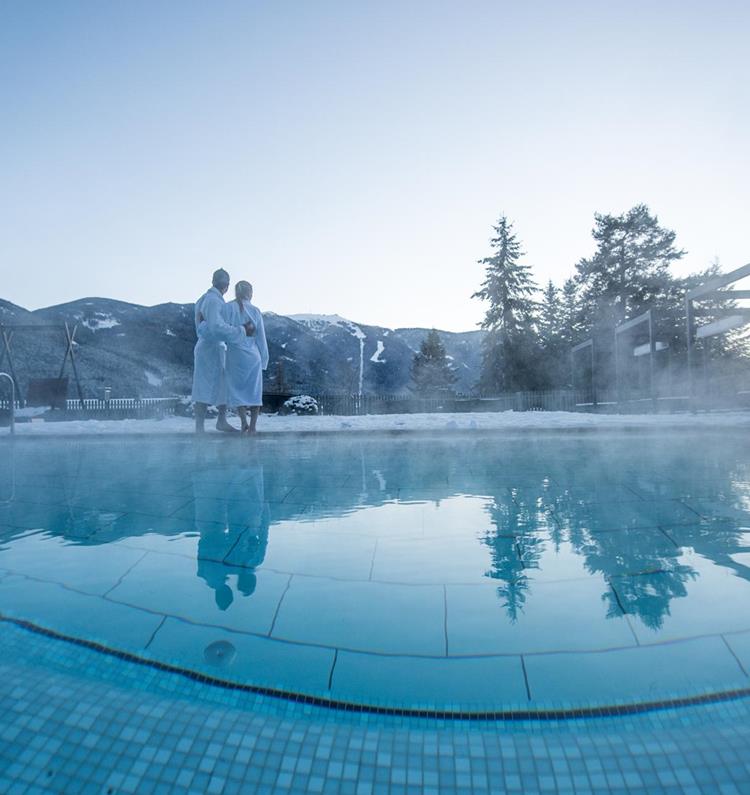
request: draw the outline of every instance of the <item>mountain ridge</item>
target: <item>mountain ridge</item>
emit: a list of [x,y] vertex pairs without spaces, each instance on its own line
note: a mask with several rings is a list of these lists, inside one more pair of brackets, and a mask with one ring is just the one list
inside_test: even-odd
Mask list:
[[[85,397],[100,397],[107,386],[115,397],[146,397],[190,394],[195,337],[192,305],[170,302],[147,306],[105,297],[88,296],[32,311],[0,298],[0,324],[36,326],[40,329],[17,329],[12,340],[14,367],[23,391],[31,378],[57,377],[66,347],[65,335],[46,325],[76,327],[74,350]],[[264,315],[271,359],[265,380],[268,389],[293,392],[372,394],[403,394],[410,389],[410,371],[413,355],[430,329],[412,328],[395,329],[358,323],[339,315],[300,314],[287,316],[267,310]],[[456,391],[471,392],[479,376],[483,331],[452,332],[438,330],[457,375]],[[70,378],[70,397],[75,395],[69,363],[66,372]],[[7,357],[1,357],[0,369],[8,369]]]

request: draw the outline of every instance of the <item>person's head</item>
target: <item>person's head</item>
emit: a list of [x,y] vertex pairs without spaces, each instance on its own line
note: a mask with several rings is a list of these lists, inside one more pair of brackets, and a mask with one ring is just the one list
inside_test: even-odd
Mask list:
[[222,294],[222,295],[226,293],[228,289],[230,281],[230,277],[227,271],[222,268],[220,268],[213,273],[212,282],[213,287],[219,290]]
[[235,296],[238,301],[251,301],[253,294],[253,287],[249,282],[242,280],[244,281],[238,281],[235,285]]

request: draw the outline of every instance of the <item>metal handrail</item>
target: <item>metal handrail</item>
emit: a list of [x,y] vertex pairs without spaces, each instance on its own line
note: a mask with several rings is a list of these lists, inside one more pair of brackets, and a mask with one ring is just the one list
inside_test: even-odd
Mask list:
[[8,373],[0,372],[0,378],[7,378],[11,386],[11,396],[9,408],[10,414],[10,418],[9,429],[11,434],[15,434],[15,381]]

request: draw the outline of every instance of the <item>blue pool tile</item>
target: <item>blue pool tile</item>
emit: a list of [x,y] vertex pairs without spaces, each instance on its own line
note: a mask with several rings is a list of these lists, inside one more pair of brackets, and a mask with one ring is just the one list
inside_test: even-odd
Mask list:
[[0,505],[12,497],[13,501],[18,501],[25,503],[44,505],[61,505],[75,497],[75,493],[59,485],[45,484],[25,484],[21,485],[17,484],[13,487],[7,487],[0,495]]
[[527,537],[523,537],[517,541],[517,549],[519,557],[523,564],[523,576],[534,582],[550,582],[581,579],[593,577],[601,581],[600,572],[588,561],[583,549],[583,545],[574,545],[564,538],[557,538],[551,533],[542,533]]
[[434,538],[426,528],[425,537],[409,538],[384,538],[378,540],[372,567],[372,580],[383,582],[418,583],[473,583],[482,580],[492,565],[490,548],[474,537],[462,535],[451,536],[438,534]]
[[273,633],[274,637],[298,641],[324,644],[348,649],[394,653],[442,655],[445,649],[443,588],[438,586],[414,586],[365,582],[346,582],[322,578],[294,577],[280,607]]
[[726,634],[724,638],[746,673],[750,674],[750,631],[745,632]]
[[245,500],[231,499],[200,498],[191,500],[172,514],[173,518],[184,520],[197,528],[203,523],[220,524],[233,531],[248,526],[256,526],[264,521],[270,510],[270,504],[266,502],[259,502],[254,499]]
[[144,648],[162,620],[160,616],[107,601],[101,597],[74,592],[54,583],[34,581],[18,576],[8,576],[0,580],[0,603],[4,612],[14,617],[35,623],[66,635],[103,642],[117,649]]
[[[148,516],[141,514],[125,514],[108,528],[97,533],[93,540],[101,542],[105,541],[128,547],[175,554],[180,554],[197,557],[197,544],[200,534],[188,520]],[[223,531],[223,527],[218,528]]]
[[[424,535],[425,539],[448,538],[459,538],[469,542],[483,538],[493,527],[493,513],[496,503],[494,498],[482,496],[465,495],[444,496],[440,499],[424,505]],[[504,492],[502,498],[509,507],[511,502]]]
[[422,503],[406,504],[395,502],[387,502],[374,506],[364,506],[356,510],[334,511],[319,505],[313,505],[308,517],[319,533],[329,534],[334,538],[341,533],[372,537],[380,539],[388,537],[415,537],[423,535],[425,531],[424,517],[425,509]]
[[[149,654],[155,658],[183,665],[193,670],[201,670],[219,678],[243,683],[267,686],[302,693],[324,694],[328,687],[328,682],[335,655],[334,650],[291,644],[213,628],[193,625],[173,618],[167,618],[154,637],[149,647]],[[213,649],[225,650],[218,655]]]
[[555,517],[562,526],[571,531],[606,532],[625,529],[654,528],[668,524],[694,524],[699,517],[695,512],[678,500],[663,499],[647,500],[635,500],[628,502],[621,502],[569,505],[565,509],[559,505],[555,508]]
[[44,533],[33,533],[0,546],[0,566],[17,573],[65,584],[71,587],[88,593],[103,594],[113,587],[143,555],[143,551],[117,546],[77,544],[68,542],[61,538]]
[[207,560],[194,560],[178,555],[164,555],[154,552],[147,552],[144,557],[110,593],[109,599],[179,617],[198,623],[212,624],[250,632],[266,633],[270,630],[278,604],[287,586],[289,577],[271,572],[255,572],[251,569],[240,569]]
[[560,485],[553,486],[550,491],[554,503],[562,506],[572,504],[582,506],[591,504],[631,502],[645,498],[636,489],[620,482],[606,482],[595,479],[584,485],[580,484],[568,485],[564,482]]
[[696,693],[708,688],[719,690],[748,685],[748,681],[731,653],[721,638],[709,637],[677,643],[671,643],[602,652],[563,654],[526,655],[524,659],[532,699],[540,704],[570,701],[579,703],[583,700],[594,702],[645,701]]
[[91,536],[98,530],[110,525],[121,513],[79,508],[75,508],[64,502],[53,504],[42,504],[15,500],[10,505],[0,506],[0,524],[31,529],[43,529],[58,535],[74,538],[85,538]]
[[497,580],[495,585],[446,585],[448,649],[450,654],[516,654],[542,651],[599,649],[635,645],[635,640],[612,595],[611,590],[600,577],[551,583],[528,581],[521,572],[512,580]]
[[709,519],[713,522],[726,522],[741,526],[745,528],[750,528],[750,502],[738,495],[722,498],[691,498],[684,500],[688,505],[705,519]]
[[370,504],[368,491],[363,491],[360,485],[356,483],[349,483],[345,485],[328,485],[324,488],[301,485],[296,485],[285,497],[283,501],[300,504],[313,504],[344,508],[360,504]]
[[76,495],[72,503],[76,507],[116,513],[142,513],[163,516],[167,516],[188,503],[190,497],[183,495],[169,495],[128,489],[122,490],[111,490],[107,488],[93,488],[82,494]]
[[[372,537],[341,533],[337,535],[335,544],[330,544],[330,536],[310,527],[301,528],[297,526],[283,529],[273,526],[263,560],[263,568],[284,572],[347,579],[368,580],[370,575],[377,540]],[[228,564],[244,565],[243,550],[238,544],[226,558]]]
[[437,705],[449,709],[450,705],[485,709],[490,705],[525,702],[527,696],[522,665],[520,657],[446,658],[439,659],[365,654],[341,651],[338,655],[333,675],[331,692],[333,697],[363,703],[390,703],[406,705]]

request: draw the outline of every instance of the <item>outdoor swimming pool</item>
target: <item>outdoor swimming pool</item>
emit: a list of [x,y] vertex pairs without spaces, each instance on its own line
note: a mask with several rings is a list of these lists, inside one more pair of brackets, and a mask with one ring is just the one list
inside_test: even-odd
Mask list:
[[48,440],[14,445],[2,464],[0,490],[0,612],[17,626],[95,645],[96,649],[264,693],[321,705],[365,707],[381,713],[475,717],[573,712],[704,698],[750,687],[750,453],[743,439],[722,435],[612,433],[583,435],[424,436],[237,440]]
[[0,791],[12,793],[151,793],[393,795],[456,793],[649,793],[750,793],[749,460],[742,432],[683,432],[470,433],[242,438],[42,438],[3,443],[0,469]]

